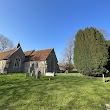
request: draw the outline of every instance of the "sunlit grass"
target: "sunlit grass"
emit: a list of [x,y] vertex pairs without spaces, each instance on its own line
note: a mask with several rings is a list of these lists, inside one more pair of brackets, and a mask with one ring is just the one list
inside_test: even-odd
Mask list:
[[40,80],[38,80],[35,78],[30,78],[32,77],[27,78],[26,79],[24,74],[18,74],[0,75],[0,110],[105,110],[105,104],[106,104],[110,103],[110,82],[103,82],[102,79],[98,78],[91,78],[85,77],[81,75],[78,72],[77,74],[73,73],[74,74],[58,74],[54,77],[52,77],[50,81],[48,79],[49,77],[42,76]]

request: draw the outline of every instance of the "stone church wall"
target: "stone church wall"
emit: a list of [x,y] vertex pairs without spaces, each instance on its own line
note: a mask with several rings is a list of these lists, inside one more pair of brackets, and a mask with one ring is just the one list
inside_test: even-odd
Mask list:
[[0,63],[0,73],[7,73],[7,71],[5,71],[5,67],[7,66],[7,60],[1,60]]
[[45,73],[46,69],[45,61],[28,61],[30,62],[25,62],[25,70],[23,71],[28,72],[28,68],[30,68],[30,72],[32,72],[32,66],[34,63],[34,67],[33,70],[34,68],[37,72],[40,71],[43,75]]
[[[17,50],[10,56],[8,60],[9,60],[9,66],[7,70],[8,73],[21,72],[25,71],[24,70],[24,64],[25,56],[21,48],[22,47],[18,48],[18,50]],[[20,67],[16,67],[15,64],[15,62],[18,57],[20,60]]]
[[46,74],[45,73],[47,69],[47,67],[45,61],[38,61],[38,72],[39,70],[42,74]]
[[47,71],[50,72],[59,72],[59,68],[58,63],[54,50],[50,53],[50,54],[47,59]]
[[30,62],[25,62],[24,65],[24,72],[28,72],[29,67],[30,68],[30,72],[32,72],[33,69],[38,69],[38,62],[36,61],[28,61]]

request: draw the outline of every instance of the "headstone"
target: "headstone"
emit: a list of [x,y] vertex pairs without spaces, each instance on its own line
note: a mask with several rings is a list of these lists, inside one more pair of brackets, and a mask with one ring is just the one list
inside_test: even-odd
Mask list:
[[34,69],[34,62],[31,66],[30,71],[31,73]]
[[55,73],[53,72],[46,72],[46,74],[44,75],[49,76],[55,76]]
[[41,74],[41,72],[39,70],[36,76],[38,80],[39,78],[40,80]]
[[29,77],[30,71],[30,67],[29,67],[27,72],[25,73],[25,77]]
[[68,71],[67,68],[65,72],[67,75]]
[[29,77],[29,73],[25,73],[25,77]]
[[30,66],[28,69],[28,73],[30,73]]
[[33,79],[35,76],[35,70],[33,70],[32,73],[31,72]]

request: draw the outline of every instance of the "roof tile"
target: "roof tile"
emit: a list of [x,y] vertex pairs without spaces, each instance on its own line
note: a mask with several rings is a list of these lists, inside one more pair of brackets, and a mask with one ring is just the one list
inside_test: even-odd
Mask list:
[[[26,56],[30,54],[31,58],[29,59],[30,61],[43,61],[46,60],[46,59],[49,56],[50,52],[53,50],[53,48],[50,49],[40,50],[39,51],[34,51],[32,52],[32,50],[31,51],[24,52],[24,53]],[[31,54],[30,53],[31,53]]]
[[14,50],[10,50],[5,52],[0,52],[0,60],[3,60],[8,58],[16,49],[12,49]]

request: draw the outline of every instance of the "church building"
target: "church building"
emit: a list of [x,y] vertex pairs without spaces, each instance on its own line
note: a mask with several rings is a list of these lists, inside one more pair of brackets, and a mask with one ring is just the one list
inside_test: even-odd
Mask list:
[[39,71],[44,74],[47,72],[57,72],[59,71],[59,67],[57,58],[55,52],[53,48],[50,49],[40,50],[39,51],[33,50],[23,52],[22,48],[21,47],[19,43],[17,46],[17,47],[11,50],[5,52],[1,52],[0,55],[0,73],[13,73],[24,72],[28,72],[29,67],[32,71],[32,69],[37,69],[35,70]]

